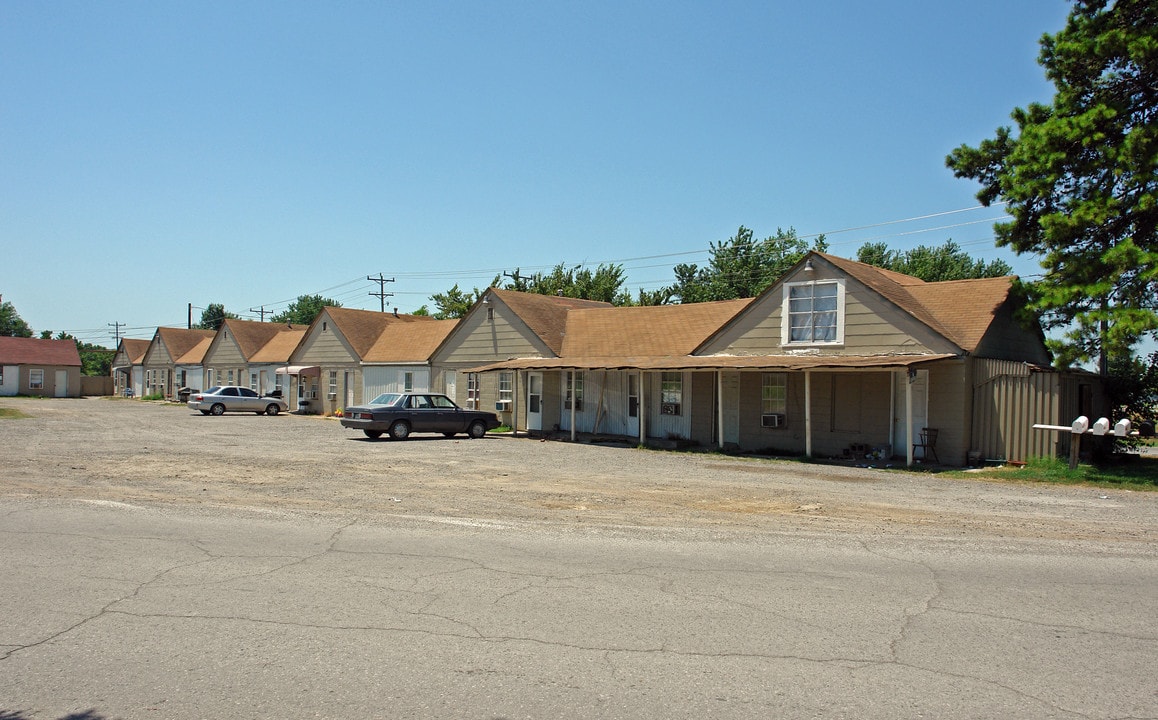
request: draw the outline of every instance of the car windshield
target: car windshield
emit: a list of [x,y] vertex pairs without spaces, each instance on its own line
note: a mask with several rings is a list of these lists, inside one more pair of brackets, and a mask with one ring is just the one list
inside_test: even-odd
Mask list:
[[383,393],[376,397],[369,403],[370,405],[393,406],[399,403],[402,397],[399,393]]

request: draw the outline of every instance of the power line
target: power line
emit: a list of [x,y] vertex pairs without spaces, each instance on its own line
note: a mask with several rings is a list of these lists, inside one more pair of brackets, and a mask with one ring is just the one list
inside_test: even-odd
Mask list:
[[380,301],[381,311],[385,313],[385,298],[393,296],[393,293],[386,293],[384,289],[386,282],[395,283],[395,278],[386,279],[380,272],[377,278],[371,276],[367,276],[367,280],[378,283],[379,287],[378,292],[370,292],[368,296],[378,297]]

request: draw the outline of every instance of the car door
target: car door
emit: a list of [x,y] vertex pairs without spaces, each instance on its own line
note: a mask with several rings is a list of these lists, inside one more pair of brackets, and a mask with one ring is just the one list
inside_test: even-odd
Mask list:
[[227,411],[237,411],[241,410],[241,402],[238,391],[236,387],[227,386],[222,388],[218,396],[218,401],[224,405]]
[[411,428],[413,432],[437,432],[436,411],[432,406],[429,396],[423,395],[413,395],[409,397],[410,405]]
[[441,395],[431,395],[430,400],[436,417],[435,422],[437,432],[461,432],[465,429],[461,413],[450,399]]
[[249,388],[238,388],[240,409],[246,411],[258,411],[263,409],[260,396],[257,392]]

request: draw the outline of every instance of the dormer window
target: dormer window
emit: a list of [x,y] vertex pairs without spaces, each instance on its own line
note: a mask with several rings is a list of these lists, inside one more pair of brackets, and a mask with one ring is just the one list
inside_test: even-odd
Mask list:
[[782,344],[803,346],[844,344],[844,284],[842,280],[826,280],[785,284],[783,299]]

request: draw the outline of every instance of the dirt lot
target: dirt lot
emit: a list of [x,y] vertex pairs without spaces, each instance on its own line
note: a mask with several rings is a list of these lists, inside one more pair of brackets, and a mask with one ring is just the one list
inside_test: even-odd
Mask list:
[[625,532],[635,528],[711,531],[826,532],[853,530],[893,535],[1030,537],[1152,543],[1158,538],[1158,493],[1018,483],[1012,470],[1009,483],[952,478],[943,475],[732,457],[709,453],[682,453],[492,436],[478,441],[419,435],[405,442],[370,441],[333,420],[314,417],[234,415],[207,418],[181,406],[115,399],[47,400],[4,397],[0,407],[15,408],[31,417],[0,420],[0,495],[202,507],[209,511],[287,512],[349,515],[368,521],[404,516],[468,523],[547,525],[569,531],[591,528]]

